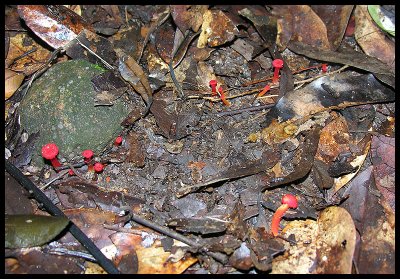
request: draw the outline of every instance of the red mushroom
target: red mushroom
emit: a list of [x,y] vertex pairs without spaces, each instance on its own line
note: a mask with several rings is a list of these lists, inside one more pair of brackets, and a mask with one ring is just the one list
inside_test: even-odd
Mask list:
[[60,162],[56,158],[59,151],[59,150],[56,144],[54,143],[49,143],[43,146],[41,151],[42,155],[45,159],[50,160],[53,167],[56,168],[57,168],[61,166]]
[[270,85],[268,85],[270,84],[266,85],[263,89],[257,96],[258,97],[256,98],[261,97],[264,95],[266,95],[264,94],[270,90]]
[[123,140],[122,136],[118,136],[115,140],[114,144],[115,146],[119,146],[122,142]]
[[102,172],[104,168],[104,165],[100,163],[95,163],[94,166],[94,170],[98,173]]
[[83,158],[84,156],[84,161],[87,165],[89,163],[94,154],[92,150],[84,150],[82,153]]
[[279,59],[274,59],[276,60],[273,60],[272,64],[274,68],[274,74],[272,82],[274,83],[278,83],[277,82],[279,78],[279,72],[281,68],[282,68],[284,63],[283,60]]
[[298,204],[297,198],[293,195],[289,194],[287,194],[283,196],[282,201],[282,205],[278,208],[273,216],[271,226],[271,233],[276,237],[279,233],[279,227],[280,221],[282,217],[289,208],[293,208],[293,209],[297,208]]
[[222,101],[226,106],[230,106],[230,102],[228,100],[227,101],[225,96],[224,93],[223,88],[220,86],[218,90],[219,95]]
[[327,64],[322,64],[321,68],[323,73],[326,73],[328,68]]
[[210,80],[209,85],[211,86],[213,94],[211,95],[216,95],[217,91],[216,92],[217,80]]

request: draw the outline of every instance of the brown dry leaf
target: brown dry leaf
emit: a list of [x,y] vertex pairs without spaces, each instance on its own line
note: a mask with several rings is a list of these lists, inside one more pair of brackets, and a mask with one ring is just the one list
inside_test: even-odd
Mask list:
[[170,8],[172,17],[174,21],[177,26],[183,33],[190,28],[195,32],[198,31],[203,22],[203,15],[208,9],[208,5],[171,5]]
[[13,71],[8,69],[5,69],[5,100],[6,100],[11,97],[20,86],[25,77],[24,75]]
[[[27,76],[32,74],[44,64],[50,55],[50,51],[46,49],[42,46],[30,38],[27,33],[19,33],[14,36],[10,36],[10,41],[9,50],[6,59],[6,65],[9,65],[10,69],[15,71],[22,72]],[[32,50],[36,50],[19,59],[15,60],[26,53]]]
[[38,36],[48,44],[55,49],[66,46],[70,41],[74,40],[81,31],[85,29],[92,30],[92,27],[80,16],[64,6],[56,5],[18,5],[18,12],[20,16],[25,22],[28,27]]
[[282,230],[282,235],[287,236],[291,234],[294,234],[296,238],[297,244],[296,246],[291,246],[287,243],[284,243],[286,250],[284,254],[273,259],[272,264],[272,274],[290,274],[288,273],[306,274],[310,274],[310,269],[314,264],[316,256],[316,246],[318,231],[318,224],[315,220],[307,220],[301,221],[297,220],[289,222],[287,226]]
[[345,32],[348,24],[351,13],[353,9],[353,5],[312,5],[311,8],[319,17],[324,23],[327,29],[327,35],[333,50],[337,49],[342,41]]
[[277,38],[277,44],[280,49],[284,49],[289,41],[288,40],[303,42],[316,48],[330,50],[331,46],[327,36],[327,29],[324,23],[312,9],[307,5],[287,5],[285,6],[273,6],[273,13],[280,16],[281,18],[278,22],[278,31],[279,35]]
[[338,191],[357,175],[367,156],[369,152],[370,146],[370,141],[368,141],[365,145],[364,147],[363,154],[362,154],[358,156],[352,161],[350,163],[353,167],[357,167],[357,171],[342,176],[334,179],[334,187],[332,187],[332,195],[336,193]]
[[[328,164],[335,160],[340,153],[347,152],[349,151],[349,144],[350,136],[348,130],[348,126],[346,120],[343,116],[336,115],[336,118],[326,125],[321,131],[319,143],[317,152],[316,159],[320,160]],[[335,115],[331,115],[335,117]]]
[[301,221],[292,221],[283,229],[282,233],[285,237],[293,233],[296,237],[297,245],[290,246],[289,244],[285,243],[287,250],[284,254],[274,259],[272,265],[272,273],[288,273],[297,274],[301,273],[312,274],[338,273],[343,274],[350,274],[351,270],[356,241],[356,231],[353,220],[350,215],[345,209],[335,206],[327,208],[321,212],[317,222],[309,220]]
[[200,88],[207,91],[211,92],[211,88],[209,84],[210,79],[211,80],[217,80],[219,86],[223,85],[223,84],[222,80],[218,79],[217,78],[214,73],[212,66],[207,64],[203,61],[199,61],[197,64],[197,72],[196,79]]
[[197,45],[198,48],[204,48],[207,44],[211,47],[215,47],[226,43],[232,41],[239,32],[239,31],[229,18],[221,11],[214,11],[207,10],[203,15],[203,23],[201,28],[202,30],[199,37]]
[[115,49],[116,54],[119,58],[119,69],[120,73],[124,80],[130,83],[133,87],[141,96],[145,102],[148,107],[152,104],[153,97],[152,95],[153,93],[146,75],[143,70],[141,66],[130,56],[125,54],[122,49]]
[[381,135],[379,136],[374,136],[372,139],[371,148],[372,160],[374,167],[373,172],[377,188],[387,201],[393,210],[395,209],[395,138],[387,137]]
[[380,30],[376,25],[372,19],[367,9],[367,5],[357,5],[354,12],[355,16],[356,25],[355,26],[355,37],[357,42],[361,47],[366,54],[376,58],[387,64],[390,68],[393,73],[395,70],[395,43],[386,37],[384,31]]
[[[124,233],[116,233],[111,236],[113,243],[117,246],[121,253],[126,253],[132,249],[136,251],[139,269],[138,270],[138,274],[180,274],[185,271],[188,267],[197,262],[197,258],[187,255],[176,259],[176,256],[170,252],[165,252],[159,240],[155,240],[150,247],[143,247],[144,241],[143,236]],[[173,246],[181,247],[186,245],[179,241],[175,240]],[[182,248],[178,248],[177,255],[182,253],[178,251]]]

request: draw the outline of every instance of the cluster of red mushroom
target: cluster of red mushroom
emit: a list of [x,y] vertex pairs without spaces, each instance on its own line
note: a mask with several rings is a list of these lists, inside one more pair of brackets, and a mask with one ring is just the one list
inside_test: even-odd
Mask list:
[[[58,146],[54,143],[48,143],[43,146],[41,151],[42,157],[50,161],[56,172],[58,172],[58,168],[62,166],[60,162],[58,161],[57,156],[59,152]],[[104,165],[98,162],[97,162],[93,165],[91,164],[91,160],[94,154],[93,151],[88,149],[82,152],[82,156],[84,157],[84,161],[88,166],[89,171],[93,170],[98,173],[102,172],[104,168]],[[122,136],[118,136],[115,140],[114,145],[117,146],[121,145],[121,144],[123,140]],[[72,170],[69,170],[69,174],[72,175],[74,174]]]

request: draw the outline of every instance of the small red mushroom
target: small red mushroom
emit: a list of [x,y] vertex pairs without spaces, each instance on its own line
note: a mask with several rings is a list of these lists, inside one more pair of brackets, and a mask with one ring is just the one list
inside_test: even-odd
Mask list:
[[217,91],[216,92],[217,80],[210,80],[209,84],[212,89],[213,94],[211,95],[216,95]]
[[223,88],[220,86],[218,90],[219,95],[222,101],[226,106],[230,106],[230,102],[227,100],[226,99],[225,94],[224,96]]
[[116,146],[122,145],[121,144],[123,140],[122,136],[119,136],[115,139],[114,144]]
[[59,150],[56,144],[54,143],[49,143],[43,146],[41,151],[42,155],[45,159],[50,160],[53,167],[56,168],[57,168],[61,166],[60,162],[56,158],[59,151]]
[[258,97],[256,98],[261,97],[264,95],[266,95],[264,94],[270,90],[270,85],[268,85],[270,84],[266,85],[263,89],[257,96]]
[[272,64],[274,68],[274,74],[272,82],[274,83],[278,83],[277,82],[279,78],[279,72],[281,68],[282,68],[284,63],[283,60],[279,59],[276,59],[272,61]]
[[104,165],[100,163],[95,163],[94,166],[94,170],[98,173],[102,172],[104,168]]
[[276,237],[279,233],[279,227],[280,221],[282,217],[289,208],[293,208],[293,209],[297,208],[298,204],[297,198],[293,195],[289,194],[287,194],[283,196],[282,200],[282,204],[276,211],[273,216],[271,226],[271,233]]
[[87,165],[89,163],[94,154],[92,150],[84,150],[82,153],[83,158],[84,156],[84,161]]
[[327,71],[327,64],[322,64],[321,68],[323,73],[326,73]]

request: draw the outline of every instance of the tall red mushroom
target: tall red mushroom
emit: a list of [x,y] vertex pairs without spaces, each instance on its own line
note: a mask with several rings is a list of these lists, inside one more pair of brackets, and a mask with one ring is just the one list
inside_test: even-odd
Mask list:
[[287,194],[282,197],[282,205],[278,208],[273,216],[271,226],[271,233],[275,236],[279,235],[279,227],[280,221],[283,216],[285,213],[289,208],[293,208],[293,209],[297,208],[298,204],[297,198],[293,195],[289,194]]
[[276,59],[272,61],[272,64],[274,68],[274,74],[272,82],[274,83],[278,83],[277,82],[279,78],[279,72],[282,67],[283,69],[283,64],[284,64],[283,60],[280,59]]
[[42,155],[45,159],[50,160],[53,167],[56,168],[60,167],[61,165],[59,161],[57,160],[57,156],[59,152],[59,150],[56,144],[54,143],[49,143],[43,146],[41,151]]

